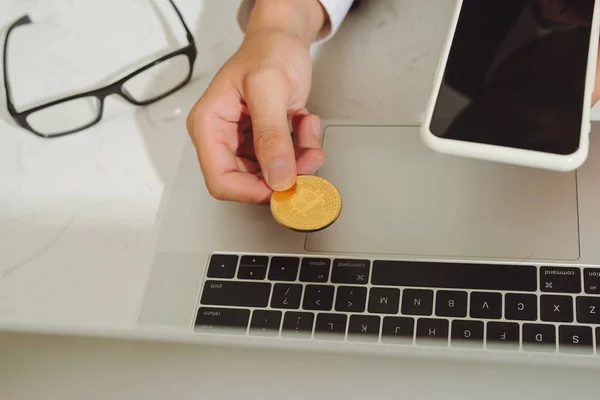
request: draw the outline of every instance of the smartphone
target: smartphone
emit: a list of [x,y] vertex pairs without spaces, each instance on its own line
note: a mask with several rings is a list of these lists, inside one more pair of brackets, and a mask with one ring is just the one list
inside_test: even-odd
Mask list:
[[446,44],[443,48],[421,130],[422,139],[427,146],[438,152],[517,165],[561,171],[575,170],[582,165],[588,154],[590,123],[590,113],[598,56],[599,0],[458,0]]

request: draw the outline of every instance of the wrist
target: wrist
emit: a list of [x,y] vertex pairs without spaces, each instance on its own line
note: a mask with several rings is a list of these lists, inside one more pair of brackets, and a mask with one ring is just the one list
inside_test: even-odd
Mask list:
[[319,33],[327,22],[327,15],[319,0],[256,0],[248,22],[246,34],[268,31],[277,32],[282,32],[295,35],[300,39],[308,46],[316,39]]

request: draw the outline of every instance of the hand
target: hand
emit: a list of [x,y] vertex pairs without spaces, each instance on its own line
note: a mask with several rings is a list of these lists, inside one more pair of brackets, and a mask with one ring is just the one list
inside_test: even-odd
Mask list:
[[600,43],[599,46],[596,62],[595,80],[594,85],[594,89],[592,95],[592,99],[591,103],[592,107],[596,105],[600,99]]
[[[269,200],[273,190],[283,191],[293,187],[297,174],[313,174],[320,168],[326,157],[321,147],[319,118],[309,113],[305,108],[311,85],[312,67],[309,46],[323,23],[324,14],[317,0],[301,0],[297,2],[266,0],[270,9],[257,0],[242,46],[221,69],[189,114],[187,127],[198,154],[199,161],[208,191],[215,199],[251,203],[263,203]],[[284,22],[288,11],[292,19],[301,20],[303,5],[314,7],[305,9],[308,23],[302,26],[291,22],[280,27],[272,25]],[[291,131],[296,135],[293,141]]]
[[[540,18],[558,23],[585,26],[591,26],[594,9],[594,0],[537,0],[536,6]],[[599,50],[596,69],[596,76],[594,89],[592,97],[592,105],[595,105],[600,99],[600,52]]]

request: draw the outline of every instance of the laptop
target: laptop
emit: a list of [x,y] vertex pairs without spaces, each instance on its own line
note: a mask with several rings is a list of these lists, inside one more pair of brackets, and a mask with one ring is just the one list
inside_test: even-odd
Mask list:
[[317,174],[336,184],[343,198],[343,212],[334,224],[320,232],[298,233],[276,223],[268,206],[218,202],[207,193],[192,143],[186,143],[175,178],[165,190],[154,257],[137,319],[137,327],[188,342],[297,351],[380,354],[395,357],[418,357],[600,367],[600,186],[600,123],[592,123],[590,154],[584,166],[573,172],[555,172],[440,154],[428,149],[420,138],[419,127],[351,121],[323,121],[323,145],[329,159]]

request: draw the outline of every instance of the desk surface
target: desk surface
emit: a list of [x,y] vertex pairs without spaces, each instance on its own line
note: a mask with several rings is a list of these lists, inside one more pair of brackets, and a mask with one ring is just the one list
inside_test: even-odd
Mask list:
[[[136,108],[116,97],[107,99],[103,121],[91,129],[62,139],[42,140],[15,126],[5,110],[4,95],[0,99],[0,321],[96,325],[129,325],[133,322],[148,269],[152,249],[153,229],[164,184],[173,174],[186,136],[185,117],[214,74],[239,45],[242,35],[236,19],[239,1],[176,0],[196,39],[199,54],[192,83],[176,94],[146,108]],[[0,29],[5,30],[10,22],[28,12],[34,22],[13,32],[8,54],[9,72],[17,107],[51,96],[69,94],[113,79],[118,71],[158,53],[164,54],[186,39],[166,1],[114,0],[87,2],[85,7],[67,0],[41,1],[4,0],[0,6]],[[444,0],[433,0],[436,12],[431,14],[420,2],[384,1],[366,2],[360,13],[351,14],[335,39],[314,50],[315,67],[311,109],[326,118],[391,119],[406,123],[418,123],[429,93],[425,88],[435,67],[454,3]],[[150,4],[158,4],[163,20]]]
[[236,351],[198,346],[60,337],[43,338],[27,335],[0,335],[0,369],[4,378],[0,387],[0,398],[15,400],[30,399],[61,400],[81,399],[92,400],[207,399],[218,400],[255,399],[260,400],[279,399],[302,400],[310,399],[363,400],[374,398],[381,400],[413,399],[502,400],[510,399],[545,400],[562,400],[570,398],[596,398],[600,385],[596,371],[579,371],[569,374],[563,371],[543,368],[515,371],[513,366],[495,365],[483,367],[479,364],[465,364],[458,368],[450,362],[429,362],[422,360],[403,360],[401,365],[397,359],[385,358],[329,356],[310,354],[290,354],[252,350]]
[[[236,21],[237,1],[211,2],[180,0],[176,1],[196,37],[199,54],[193,82],[177,94],[147,108],[136,108],[114,97],[107,100],[104,120],[91,129],[62,139],[42,140],[15,126],[6,111],[4,95],[0,99],[0,321],[96,325],[129,325],[134,320],[152,252],[153,229],[164,184],[173,174],[185,139],[185,117],[216,71],[240,43],[242,35]],[[35,23],[15,31],[9,51],[10,77],[18,106],[52,95],[72,92],[112,78],[117,71],[151,55],[166,51],[185,39],[168,7],[159,7],[166,15],[162,24],[149,2],[137,0],[108,0],[75,7],[69,0],[40,1],[3,0],[0,5],[0,28],[3,32],[11,21],[28,12]],[[427,94],[420,86],[437,60],[435,49],[441,45],[452,4],[446,0],[434,0],[436,13],[428,13],[419,2],[369,1],[362,14],[352,15],[337,37],[316,52],[315,81],[312,108],[329,118],[394,118],[406,123],[418,123]],[[414,20],[431,21],[431,27],[416,26]],[[389,88],[390,75],[400,89]],[[413,45],[416,30],[421,48]],[[594,120],[600,113],[598,106],[594,111]]]
[[[0,323],[70,324],[131,327],[140,300],[152,251],[153,229],[164,184],[173,175],[183,143],[187,138],[184,125],[186,115],[217,69],[238,46],[242,37],[236,21],[237,1],[176,0],[195,35],[199,52],[193,82],[180,92],[150,107],[136,108],[116,98],[107,100],[104,121],[90,130],[58,140],[42,140],[15,126],[6,113],[4,96],[0,96]],[[10,75],[18,106],[58,93],[69,93],[112,78],[117,71],[148,56],[165,51],[185,38],[172,15],[162,22],[148,2],[139,0],[107,0],[96,2],[3,0],[0,5],[0,29],[4,32],[10,22],[28,12],[35,23],[15,32],[9,51]],[[426,11],[423,3],[386,0],[366,3],[365,9],[350,18],[336,38],[316,51],[315,90],[320,91],[312,99],[313,110],[329,118],[397,118],[406,123],[418,123],[426,95],[418,84],[437,59],[436,49],[442,41],[451,4],[446,0],[432,0],[434,13]],[[157,356],[158,366],[183,355],[185,361],[175,363],[176,373],[183,377],[196,376],[189,362],[200,363],[207,376],[214,376],[220,357],[227,354],[243,363],[233,373],[233,377],[252,371],[255,379],[261,378],[248,361],[271,356],[252,353],[250,358],[212,349],[152,349],[136,343],[130,355],[137,361]],[[0,354],[10,354],[23,363],[13,371],[19,374],[44,371],[45,366],[26,358],[35,354],[25,349],[40,346],[38,339],[8,335],[0,338]],[[81,342],[62,340],[44,342],[44,355],[60,368],[82,368],[59,359],[66,352],[74,352]],[[403,384],[413,379],[412,390],[420,389],[418,374],[451,380],[444,367],[420,366],[411,370]],[[383,366],[380,382],[394,381],[393,362],[360,360],[360,365]],[[292,388],[306,388],[299,374],[285,377]],[[226,398],[231,389],[208,385],[215,398]],[[331,382],[340,382],[353,369],[349,366],[335,372]],[[294,366],[296,374],[309,361],[305,356]],[[99,358],[105,357],[93,346],[85,347]],[[104,346],[116,352],[120,345],[106,342]],[[331,369],[344,363],[329,361]],[[135,379],[149,379],[156,371]],[[311,381],[320,379],[306,370]],[[498,393],[509,389],[498,384]],[[165,26],[175,29],[167,36]],[[415,45],[415,29],[420,40]]]
[[[215,71],[235,49],[242,36],[235,19],[237,2],[219,2],[219,9],[210,4],[204,9],[202,0],[177,0],[178,5],[192,30],[197,27],[199,57],[193,82],[175,95],[149,107],[137,108],[116,97],[107,99],[104,119],[92,129],[61,139],[42,140],[15,126],[6,111],[4,95],[0,99],[0,321],[113,326],[132,324],[142,291],[152,249],[152,232],[164,183],[173,173],[183,144],[186,139],[185,117]],[[112,79],[121,68],[174,48],[185,39],[166,2],[159,1],[170,33],[163,25],[149,1],[119,0],[80,3],[63,0],[37,1],[3,0],[0,5],[0,28],[4,34],[9,23],[28,12],[34,23],[15,30],[9,48],[9,72],[17,105],[30,103],[46,96],[72,92]],[[205,11],[220,21],[218,26],[206,21]]]

